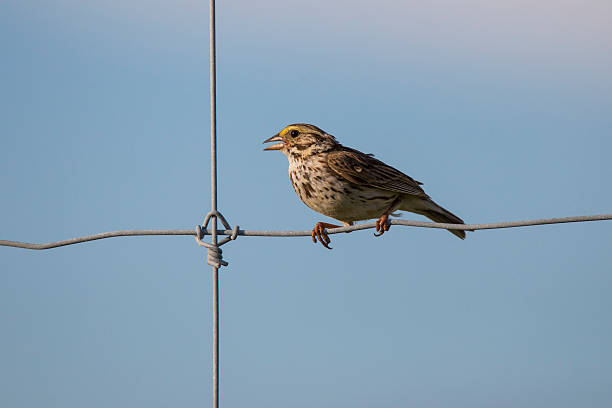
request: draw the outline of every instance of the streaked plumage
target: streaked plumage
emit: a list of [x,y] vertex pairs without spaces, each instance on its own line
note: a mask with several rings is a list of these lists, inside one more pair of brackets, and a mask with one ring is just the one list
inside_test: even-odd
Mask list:
[[[315,126],[307,124],[292,124],[264,142],[279,142],[263,150],[280,150],[289,159],[289,176],[296,193],[305,204],[316,211],[340,221],[345,225],[352,225],[355,221],[378,218],[377,229],[380,236],[390,228],[386,218],[395,210],[403,210],[423,215],[437,222],[463,224],[461,219],[438,205],[421,188],[421,183],[400,171],[367,154],[341,145],[334,137]],[[330,241],[324,229],[334,227],[334,224],[318,223],[313,230],[313,241],[319,240],[327,248]],[[465,232],[461,230],[448,230],[460,238],[465,239]]]

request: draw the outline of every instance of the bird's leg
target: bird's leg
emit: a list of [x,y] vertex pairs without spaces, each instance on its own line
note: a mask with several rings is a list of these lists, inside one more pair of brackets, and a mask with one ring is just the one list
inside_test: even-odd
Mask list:
[[312,231],[312,239],[314,243],[317,243],[317,239],[324,247],[328,249],[333,249],[327,245],[331,242],[331,241],[325,229],[328,228],[338,228],[342,226],[322,222],[318,222],[315,226]]
[[384,234],[384,232],[388,231],[389,230],[391,225],[390,224],[388,219],[390,214],[386,213],[385,212],[376,222],[376,231],[378,232],[373,234],[378,237]]
[[392,203],[388,209],[376,222],[376,231],[378,232],[373,234],[378,237],[382,235],[389,230],[391,225],[389,221],[389,215],[393,213],[398,207],[401,202],[401,197],[397,196]]

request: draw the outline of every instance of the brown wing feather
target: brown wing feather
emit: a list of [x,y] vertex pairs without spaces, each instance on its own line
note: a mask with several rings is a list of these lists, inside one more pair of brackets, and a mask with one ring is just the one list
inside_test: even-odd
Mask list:
[[342,147],[341,149],[334,151],[328,153],[328,164],[330,168],[344,178],[354,183],[361,185],[366,185],[394,192],[410,194],[422,197],[428,197],[419,185],[421,183],[415,180],[398,170],[370,156],[353,149]]

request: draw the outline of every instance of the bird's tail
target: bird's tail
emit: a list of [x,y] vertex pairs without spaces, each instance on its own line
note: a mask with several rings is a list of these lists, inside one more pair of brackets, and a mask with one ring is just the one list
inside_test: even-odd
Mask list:
[[[430,219],[435,222],[441,223],[458,224],[465,224],[464,221],[449,211],[445,209],[437,204],[432,200],[428,200],[422,204],[426,204],[417,210],[411,209],[411,211],[424,216]],[[448,229],[448,231],[462,239],[465,239],[466,235],[465,230],[458,230]]]

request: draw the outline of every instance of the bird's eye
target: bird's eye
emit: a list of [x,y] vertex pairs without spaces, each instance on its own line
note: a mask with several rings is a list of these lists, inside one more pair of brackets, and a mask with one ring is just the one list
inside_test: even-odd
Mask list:
[[291,130],[290,135],[293,137],[297,137],[299,133],[299,131],[295,129],[293,130]]

